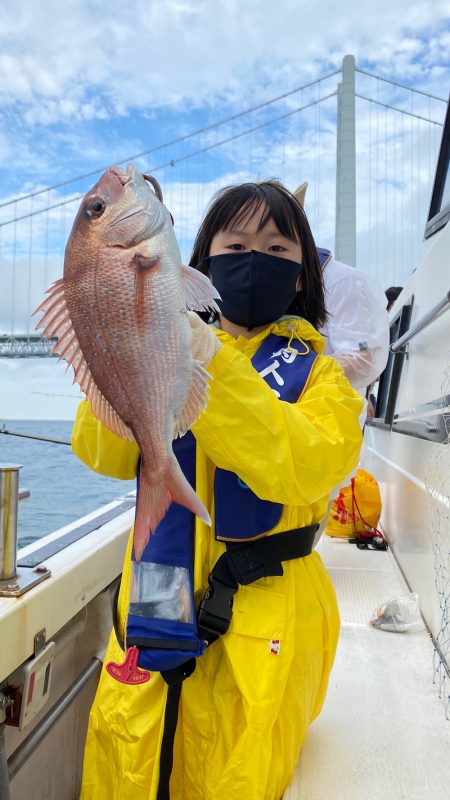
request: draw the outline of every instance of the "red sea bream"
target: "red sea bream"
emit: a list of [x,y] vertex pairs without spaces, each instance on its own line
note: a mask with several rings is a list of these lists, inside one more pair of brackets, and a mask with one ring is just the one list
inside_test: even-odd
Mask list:
[[207,511],[185,478],[172,451],[172,440],[189,429],[206,401],[208,376],[202,366],[191,358],[191,329],[186,309],[215,309],[218,295],[209,280],[198,271],[182,265],[170,213],[162,202],[161,190],[154,178],[142,175],[130,164],[126,170],[112,165],[83,199],[66,246],[63,278],[52,285],[45,300],[36,311],[45,312],[38,325],[44,335],[58,337],[54,350],[74,368],[75,380],[84,392],[99,420],[122,438],[135,439],[140,449],[140,486],[136,511],[134,542],[135,559],[139,561],[149,538],[173,500],[187,507],[209,525],[210,519]]

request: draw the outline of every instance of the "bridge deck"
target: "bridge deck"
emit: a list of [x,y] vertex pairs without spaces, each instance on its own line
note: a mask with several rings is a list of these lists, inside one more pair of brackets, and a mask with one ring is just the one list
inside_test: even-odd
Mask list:
[[27,335],[29,334],[18,335],[0,334],[0,358],[16,358],[39,357],[48,357],[52,355],[51,351],[56,341],[56,338],[44,339],[39,335]]

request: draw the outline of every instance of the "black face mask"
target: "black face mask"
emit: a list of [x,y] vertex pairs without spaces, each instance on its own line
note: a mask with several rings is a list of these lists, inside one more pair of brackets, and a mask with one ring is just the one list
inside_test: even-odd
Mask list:
[[249,330],[273,322],[286,313],[297,294],[297,282],[303,268],[302,263],[253,250],[244,252],[236,252],[209,257],[205,260],[208,265],[213,285],[216,287],[222,299],[218,301],[221,312],[226,319]]

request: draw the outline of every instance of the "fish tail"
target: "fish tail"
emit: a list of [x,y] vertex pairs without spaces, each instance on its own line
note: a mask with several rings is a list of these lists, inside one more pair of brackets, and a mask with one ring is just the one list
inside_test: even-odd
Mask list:
[[165,483],[151,483],[146,477],[145,472],[141,469],[133,539],[134,547],[134,555],[137,563],[139,563],[149,540],[151,534],[155,531],[158,524],[160,522],[172,501],[171,495]]
[[146,476],[145,471],[141,467],[139,490],[133,538],[135,560],[139,564],[151,534],[155,531],[157,526],[164,516],[172,501],[176,502],[186,507],[204,521],[207,525],[211,525],[211,520],[207,510],[185,477],[178,463],[176,461],[171,467],[166,480],[157,484],[150,482]]
[[179,462],[175,462],[170,473],[169,489],[172,499],[176,502],[190,510],[209,526],[211,526],[211,520],[208,512],[203,503],[197,495],[194,490],[185,477],[178,463]]

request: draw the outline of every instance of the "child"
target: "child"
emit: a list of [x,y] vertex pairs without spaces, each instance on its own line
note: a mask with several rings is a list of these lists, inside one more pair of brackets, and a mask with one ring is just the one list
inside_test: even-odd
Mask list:
[[[209,276],[221,295],[221,314],[210,326],[190,312],[194,353],[211,375],[208,404],[192,428],[195,451],[196,491],[214,520],[212,529],[195,518],[194,592],[198,604],[208,588],[208,577],[222,555],[229,552],[240,574],[232,588],[222,574],[210,582],[233,602],[231,624],[222,636],[205,626],[208,648],[195,662],[195,670],[182,684],[173,743],[167,701],[171,691],[159,671],[140,686],[123,685],[104,669],[91,713],[86,747],[82,800],[152,800],[169,797],[166,781],[171,770],[170,798],[182,800],[280,800],[292,777],[309,725],[321,710],[337,644],[339,620],[333,586],[318,554],[311,551],[316,525],[326,511],[329,492],[357,463],[361,438],[358,416],[363,402],[334,360],[323,355],[324,339],[314,328],[325,323],[323,282],[313,239],[305,214],[296,199],[277,181],[269,181],[226,188],[214,200],[197,235],[190,264]],[[120,440],[97,422],[85,400],[80,406],[73,434],[73,449],[82,460],[97,471],[126,479],[136,474],[138,455],[136,444]],[[119,638],[123,641],[129,598],[131,538],[126,556],[118,609]],[[113,631],[104,662],[122,663],[125,655]],[[252,573],[263,552],[263,576]]]

